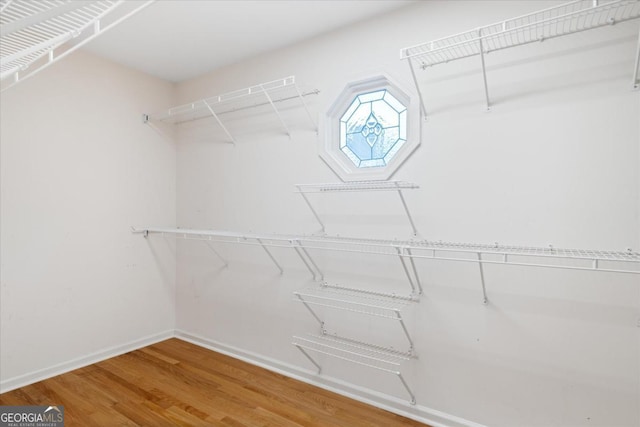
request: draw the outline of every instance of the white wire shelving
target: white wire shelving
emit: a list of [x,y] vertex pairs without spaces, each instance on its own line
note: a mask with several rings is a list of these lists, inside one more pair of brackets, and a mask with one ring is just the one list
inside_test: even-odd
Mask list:
[[484,272],[485,265],[495,265],[574,270],[608,273],[640,275],[640,253],[631,250],[623,251],[608,251],[596,250],[547,248],[493,244],[461,243],[421,240],[386,240],[322,236],[266,234],[172,228],[144,228],[131,231],[147,236],[153,234],[195,240],[214,241],[224,243],[254,245],[262,246],[281,273],[283,269],[267,248],[272,247],[289,248],[295,250],[315,280],[323,280],[323,274],[311,256],[312,251],[335,251],[349,253],[360,253],[398,257],[407,276],[413,295],[422,295],[422,286],[418,276],[415,261],[420,260],[432,260],[478,264],[482,287],[483,301],[487,302]]
[[413,183],[401,181],[356,181],[354,182],[315,184],[295,184],[297,191],[302,197],[321,227],[321,232],[325,233],[325,225],[306,195],[308,193],[350,192],[377,191],[397,191],[413,232],[414,237],[418,234],[416,227],[408,207],[402,191],[410,189],[419,189],[418,185]]
[[[640,0],[577,0],[468,31],[401,49],[401,60],[407,60],[415,84],[419,94],[423,114],[426,118],[426,110],[423,96],[416,77],[414,64],[423,69],[436,65],[474,56],[479,56],[482,71],[486,104],[486,108],[490,109],[490,103],[485,64],[485,56],[491,52],[607,26],[639,18],[640,14]],[[640,31],[633,72],[633,89],[639,88]]]
[[410,396],[410,404],[416,404],[415,395],[402,375],[400,368],[402,364],[414,358],[414,355],[384,347],[376,346],[344,338],[328,335],[310,335],[294,336],[292,342],[317,369],[318,373],[322,372],[321,364],[309,353],[316,353],[339,359],[392,374],[398,377]]
[[408,354],[413,354],[414,344],[401,313],[403,309],[412,303],[419,301],[415,295],[399,295],[360,289],[349,288],[324,282],[319,284],[314,284],[294,293],[296,301],[301,302],[319,323],[322,331],[326,332],[325,327],[326,323],[312,307],[316,306],[365,315],[379,317],[396,321],[400,324],[401,328],[409,343]]
[[318,94],[318,89],[303,92],[296,83],[295,75],[232,91],[222,94],[194,101],[184,105],[176,106],[160,112],[143,115],[143,123],[158,121],[179,124],[206,118],[213,118],[224,132],[231,143],[235,144],[236,140],[220,117],[226,114],[263,106],[270,106],[277,117],[285,133],[291,137],[289,127],[283,118],[277,105],[283,102],[298,99],[306,112],[313,129],[317,131],[317,125],[311,113],[305,100],[306,96]]
[[0,4],[0,77],[3,91],[34,75],[54,63],[60,60],[87,43],[152,4],[156,0],[133,3],[120,0],[75,1],[61,0],[3,0]]

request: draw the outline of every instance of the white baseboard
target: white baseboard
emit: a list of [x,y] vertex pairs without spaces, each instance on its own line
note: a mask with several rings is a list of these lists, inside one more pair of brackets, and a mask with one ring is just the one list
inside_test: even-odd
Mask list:
[[152,335],[121,345],[112,347],[75,359],[54,366],[0,381],[0,393],[6,392],[111,358],[174,337],[191,343],[235,358],[266,369],[371,405],[435,427],[485,427],[480,424],[417,404],[413,405],[398,398],[347,383],[339,379],[323,375],[319,376],[314,372],[280,361],[180,330],[171,330]]
[[183,331],[175,330],[175,337],[191,343],[235,358],[266,369],[345,396],[423,423],[436,427],[485,427],[480,424],[417,404],[412,406],[406,401],[371,390],[355,386],[335,378],[324,376],[319,376],[314,372],[306,370],[296,366],[218,342],[213,340]]
[[161,333],[155,334],[117,346],[112,347],[78,358],[36,371],[0,381],[0,394],[18,388],[80,368],[153,344],[171,338],[175,336],[173,329]]

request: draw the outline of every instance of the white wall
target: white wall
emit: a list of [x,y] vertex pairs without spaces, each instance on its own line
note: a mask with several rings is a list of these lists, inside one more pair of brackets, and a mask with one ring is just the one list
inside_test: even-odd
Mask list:
[[141,113],[172,102],[173,85],[80,51],[28,80],[1,94],[1,166],[0,385],[3,391],[172,334],[174,325],[175,273],[175,252],[167,246],[150,247],[146,240],[130,232],[130,226],[152,223],[175,224],[175,144],[141,122]]
[[[418,74],[430,117],[423,127],[422,146],[393,177],[418,183],[422,189],[405,194],[423,239],[613,250],[640,249],[639,93],[630,91],[638,23],[626,24],[489,55],[487,60],[492,112],[482,112],[483,92],[478,58],[442,65]],[[324,383],[419,417],[456,424],[428,408],[492,426],[637,426],[640,421],[640,346],[637,323],[640,309],[638,276],[494,266],[485,267],[490,304],[482,306],[477,265],[425,261],[418,264],[426,293],[410,321],[420,359],[406,367],[408,381],[415,389],[419,406],[410,407],[397,379],[336,361],[325,360],[325,377],[341,378],[345,383]],[[239,142],[231,146],[213,120],[194,123],[182,129],[177,155],[177,223],[182,227],[307,234],[319,230],[310,212],[294,190],[294,184],[338,181],[317,155],[317,136],[308,124],[301,109],[289,108],[283,113],[292,123],[292,141],[284,137],[274,116],[260,110],[229,123]],[[286,270],[281,277],[259,247],[217,246],[230,263],[226,269],[202,243],[179,241],[177,257],[177,327],[201,342],[214,343],[293,374],[322,382],[305,358],[290,344],[292,334],[318,330],[311,316],[292,300],[291,293],[311,280],[296,255],[283,249],[273,251]],[[324,113],[347,81],[383,71],[409,84],[408,66],[397,59],[399,48],[540,9],[554,2],[439,2],[421,2],[393,13],[216,71],[178,86],[180,103],[293,74],[305,88],[319,88],[322,94],[308,98],[313,112]],[[394,194],[311,195],[331,235],[408,238],[411,232]],[[408,291],[398,260],[366,256],[313,253],[330,282]],[[352,322],[387,341],[400,332],[397,326],[332,315],[340,327]],[[395,398],[374,394],[375,389]]]

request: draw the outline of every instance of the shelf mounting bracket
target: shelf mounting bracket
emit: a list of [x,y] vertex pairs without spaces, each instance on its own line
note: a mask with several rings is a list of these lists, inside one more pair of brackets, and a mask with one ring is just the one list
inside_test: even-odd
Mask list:
[[286,134],[291,138],[291,135],[289,130],[279,111],[273,101],[267,90],[266,90],[262,84],[260,85],[259,85],[265,95],[265,96],[269,103],[272,107],[275,113],[279,119],[284,129]]
[[[419,235],[417,230],[414,222],[409,210],[402,192],[402,188],[398,188],[398,193],[404,209],[406,213],[413,232],[413,235],[415,236]],[[395,186],[399,186],[398,182]]]
[[203,100],[204,103],[207,108],[216,121],[230,139],[233,144],[235,145],[236,141],[235,140],[226,127],[219,118],[209,103],[205,100]]
[[415,71],[412,60],[410,59],[409,58],[408,62],[412,77],[415,85],[419,100],[420,104],[421,111],[423,116],[423,119],[426,120],[427,118],[427,114],[424,102],[423,96],[418,83]]
[[398,310],[397,311],[396,309],[395,314],[402,328],[405,335],[409,342],[410,347],[409,349],[409,353],[413,355],[414,349],[414,343],[404,322],[404,320]]
[[488,301],[487,295],[486,293],[485,280],[483,266],[482,254],[479,251],[477,254],[479,269],[481,281],[483,297],[483,304],[487,305]]
[[296,252],[312,275],[314,281],[322,280],[324,279],[324,275],[306,249],[299,240],[292,240],[291,243]]
[[486,107],[486,111],[490,111],[490,103],[489,99],[487,79],[485,63],[485,55],[482,37],[482,32],[480,29],[478,32],[479,54],[481,61],[482,72],[483,76],[484,90]]
[[411,397],[410,404],[415,406],[416,402],[415,396],[410,388],[404,379],[401,373],[400,372],[396,372],[396,374]]
[[325,323],[317,314],[311,307],[302,297],[301,295],[297,294],[296,295],[297,297],[303,304],[312,315],[318,322],[320,325],[322,334],[326,333],[325,327]]
[[317,368],[319,375],[321,372],[321,367],[303,348],[297,345],[296,344],[296,348],[301,351],[306,358]]
[[281,266],[277,261],[269,250],[264,244],[263,242],[260,238],[256,238],[256,240],[261,246],[276,266],[281,274],[285,273],[284,272],[283,268]]
[[423,294],[423,290],[421,282],[418,274],[413,255],[410,248],[407,247],[405,250],[409,257],[409,259],[418,289],[418,294],[421,295]]
[[205,245],[223,262],[225,268],[228,267],[228,263],[226,259],[221,256],[219,252],[215,249],[209,241],[204,241]]
[[318,223],[320,224],[322,233],[325,233],[325,226],[323,222],[306,195],[302,190],[301,192],[300,186],[297,186],[299,193],[303,198],[305,202],[311,211]]
[[300,91],[296,84],[294,86],[295,90],[298,95],[310,121],[312,124],[317,134],[319,130],[318,126],[312,116],[307,104],[304,99],[303,95]]
[[636,51],[635,66],[633,76],[633,84],[632,86],[634,90],[636,90],[640,89],[639,70],[640,72],[640,29],[639,27],[638,38],[638,43]]
[[404,258],[404,248],[402,248],[398,246],[396,246],[396,250],[404,271],[406,275],[412,290],[412,293],[415,294],[416,292],[416,286],[415,286],[413,278],[412,278]]

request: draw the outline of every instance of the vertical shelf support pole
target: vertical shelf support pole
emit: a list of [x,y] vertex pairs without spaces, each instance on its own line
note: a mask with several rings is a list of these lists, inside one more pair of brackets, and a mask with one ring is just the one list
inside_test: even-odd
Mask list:
[[488,300],[486,292],[485,281],[484,272],[483,268],[482,255],[479,251],[477,255],[480,274],[482,288],[483,298],[483,304],[487,304]]
[[415,406],[416,402],[415,396],[404,379],[401,373],[400,372],[396,372],[396,374],[411,397],[410,404]]
[[489,99],[487,79],[486,72],[484,54],[484,48],[482,40],[482,33],[480,29],[478,32],[479,51],[481,62],[483,76],[484,88],[486,104],[486,110],[489,111],[490,109],[490,103]]
[[280,113],[277,108],[268,92],[261,83],[260,87],[265,95],[265,96],[270,104],[274,110],[275,113],[279,119],[286,133],[290,138],[291,136],[290,132]]
[[639,89],[640,87],[639,73],[640,63],[640,30],[639,28],[638,39],[638,44],[636,52],[635,65],[633,76],[633,89]]
[[296,348],[302,352],[309,361],[315,365],[318,370],[318,374],[322,373],[321,372],[321,366],[307,353],[304,349],[297,345],[296,344]]
[[421,111],[424,119],[426,120],[427,119],[427,115],[425,106],[421,90],[420,90],[419,86],[411,58],[407,58],[407,59],[413,80],[416,87],[416,89],[418,96],[420,104]]
[[255,238],[262,247],[269,257],[273,262],[276,266],[280,272],[282,275],[284,271],[280,265],[277,261],[273,256],[269,250],[264,244],[260,238]]
[[321,232],[325,233],[325,226],[321,219],[312,205],[308,199],[305,193],[301,190],[299,186],[298,187],[299,193],[302,197],[309,208],[320,225],[321,227]]
[[407,266],[404,257],[403,248],[397,246],[396,249],[403,268],[410,284],[413,293],[415,294],[416,290],[414,283]]
[[205,241],[206,246],[224,263],[224,267],[228,267],[228,263],[220,254],[211,244],[210,242]]
[[[417,236],[418,233],[412,217],[409,210],[401,190],[402,189],[398,188],[398,193],[405,211],[409,220],[413,233],[414,236]],[[396,183],[396,186],[398,186],[398,183]]]
[[226,134],[231,140],[231,141],[234,145],[236,142],[235,140],[226,127],[219,118],[218,116],[210,105],[205,99],[203,102],[211,114],[215,119]]

